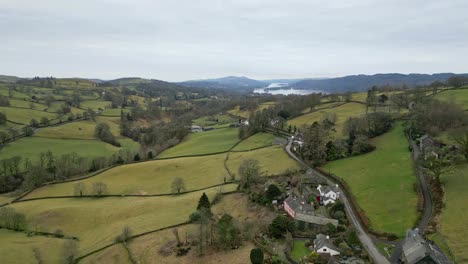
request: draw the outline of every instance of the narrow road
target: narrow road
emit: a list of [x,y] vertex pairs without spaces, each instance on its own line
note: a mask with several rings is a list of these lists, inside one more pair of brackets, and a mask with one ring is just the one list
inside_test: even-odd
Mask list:
[[[417,173],[417,177],[419,182],[420,189],[422,193],[424,202],[424,206],[423,213],[418,225],[418,230],[419,228],[421,234],[424,234],[424,232],[431,219],[433,209],[433,205],[432,198],[430,192],[429,187],[421,167],[418,164],[418,160],[421,154],[419,147],[414,141],[415,140],[410,139],[409,141],[413,151],[412,150],[413,156],[412,155],[414,167]],[[392,256],[391,257],[391,263],[397,263],[402,253],[401,243],[396,245]]]
[[[366,233],[361,224],[356,214],[353,210],[349,201],[344,192],[340,188],[341,197],[345,206],[345,209],[351,221],[355,227],[359,238],[362,244],[370,256],[373,261],[378,264],[391,264],[380,252],[373,242],[370,236]],[[291,151],[292,140],[290,138],[287,145],[285,149],[290,157],[291,157],[308,168],[307,173],[313,175],[323,178],[329,185],[335,185],[336,183],[332,181],[327,177],[318,172],[306,164]]]

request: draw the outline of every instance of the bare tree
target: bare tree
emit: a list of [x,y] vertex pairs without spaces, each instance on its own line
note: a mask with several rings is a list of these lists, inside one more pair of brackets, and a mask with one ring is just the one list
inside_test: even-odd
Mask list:
[[173,181],[171,186],[173,194],[174,193],[180,193],[180,192],[185,190],[186,189],[185,186],[184,179],[183,179],[180,177],[176,177]]
[[259,177],[260,173],[259,162],[256,160],[248,159],[243,161],[239,167],[238,172],[241,178],[241,187],[244,188],[249,188],[251,183],[255,182],[255,180]]
[[93,194],[97,196],[101,196],[107,193],[107,185],[105,183],[101,182],[96,182],[92,184]]
[[84,182],[79,182],[73,185],[74,191],[74,195],[77,196],[82,196],[86,194],[86,186]]

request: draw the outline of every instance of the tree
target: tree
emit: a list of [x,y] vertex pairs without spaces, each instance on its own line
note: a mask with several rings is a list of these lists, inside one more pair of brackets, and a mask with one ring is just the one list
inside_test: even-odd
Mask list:
[[[451,137],[456,143],[460,149],[466,160],[467,158],[468,160],[468,132],[467,128],[463,128],[461,129],[456,131],[452,133]],[[1,139],[1,135],[0,137]]]
[[226,249],[230,249],[234,248],[239,245],[240,241],[240,229],[236,225],[232,216],[228,214],[224,214],[217,223],[216,227],[218,239],[218,243],[221,248]]
[[39,122],[35,119],[34,118],[30,120],[30,126],[35,128],[39,126]]
[[9,137],[9,134],[3,131],[0,131],[0,141],[3,145],[4,144],[8,141]]
[[461,76],[452,76],[447,80],[447,84],[456,88],[463,86],[465,82],[466,82],[465,77]]
[[84,182],[79,182],[73,185],[74,189],[74,195],[77,196],[82,196],[86,194],[86,186]]
[[32,127],[30,126],[24,126],[22,129],[22,130],[26,137],[33,135],[34,131]]
[[454,156],[452,156],[447,148],[436,148],[438,149],[429,150],[422,162],[422,165],[425,172],[429,174],[440,184],[440,176],[452,170],[454,162]]
[[96,182],[92,184],[93,194],[98,197],[106,194],[107,192],[107,185],[105,183],[101,182]]
[[391,129],[393,125],[393,120],[390,114],[381,112],[375,112],[367,115],[367,119],[369,132],[368,132],[370,137],[374,137],[383,134]]
[[114,135],[111,133],[109,125],[105,123],[98,123],[95,128],[95,132],[94,133],[95,137],[105,142],[113,145],[119,147],[121,146],[119,142],[115,139]]
[[66,240],[65,244],[64,242],[63,253],[63,259],[65,263],[69,264],[73,264],[78,256],[78,246],[75,240]]
[[43,126],[48,126],[50,123],[49,119],[46,117],[42,117],[40,120],[40,124]]
[[255,248],[251,250],[250,255],[250,259],[252,264],[263,264],[264,260],[264,255],[263,251],[259,248]]
[[270,184],[272,185],[269,185],[267,190],[266,192],[266,196],[270,201],[275,199],[276,198],[281,195],[281,190],[274,184]]
[[259,171],[260,170],[259,163],[257,160],[247,159],[242,162],[238,169],[238,172],[241,178],[240,180],[241,182],[240,184],[242,188],[249,188],[252,183],[256,181],[260,174]]
[[208,197],[207,196],[205,192],[203,192],[202,196],[200,198],[197,206],[197,210],[204,208],[210,211],[209,212],[211,215],[211,204]]
[[140,161],[141,159],[139,153],[137,153],[134,155],[134,159],[132,160],[136,161]]
[[119,243],[122,242],[126,243],[131,239],[133,232],[129,226],[124,226],[123,230],[122,228],[122,233],[115,238],[115,241]]
[[304,145],[301,149],[303,157],[308,160],[312,162],[315,166],[323,164],[326,159],[326,142],[328,142],[328,138],[330,133],[320,124],[318,122],[314,122],[313,124],[304,131],[303,136]]
[[7,117],[5,113],[0,112],[0,124],[5,124],[7,121]]
[[185,186],[184,179],[180,177],[175,177],[173,181],[171,186],[173,194],[174,193],[180,193],[180,192],[185,190],[186,189]]
[[294,221],[285,216],[281,215],[278,215],[272,222],[269,227],[269,231],[271,235],[275,238],[280,238],[284,236],[287,232],[291,232],[291,233],[295,231],[295,226]]

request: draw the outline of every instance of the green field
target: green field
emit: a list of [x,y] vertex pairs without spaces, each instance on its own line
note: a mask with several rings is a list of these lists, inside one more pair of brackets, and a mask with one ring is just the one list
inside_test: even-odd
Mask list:
[[4,229],[0,229],[0,262],[11,264],[16,263],[20,264],[27,263],[39,263],[37,259],[35,258],[34,249],[39,252],[43,263],[62,263],[61,254],[66,240],[62,239],[37,236],[28,237],[27,234],[19,232],[15,232]]
[[252,136],[251,136],[244,140],[233,148],[233,151],[244,151],[266,146],[271,146],[273,143],[276,137],[275,135],[268,133],[258,133]]
[[325,113],[336,113],[337,119],[335,126],[336,131],[336,136],[339,137],[343,136],[343,127],[346,120],[350,117],[358,117],[364,114],[366,109],[365,105],[358,103],[347,103],[343,105],[335,108],[318,110],[311,113],[300,116],[290,120],[288,120],[288,124],[294,126],[301,127],[305,125],[310,125],[315,122],[321,120]]
[[223,183],[224,177],[229,178],[223,164],[225,154],[207,156],[150,161],[120,166],[114,168],[106,171],[98,175],[84,180],[46,186],[37,189],[25,197],[25,199],[49,196],[60,196],[73,195],[73,185],[78,182],[84,182],[89,191],[93,183],[100,181],[106,183],[109,194],[158,194],[171,193],[171,183],[175,177],[180,177],[184,179],[186,190],[190,190],[199,189]]
[[35,136],[39,137],[61,139],[95,139],[94,134],[95,128],[98,123],[107,123],[109,126],[113,135],[120,138],[120,129],[118,124],[114,122],[111,118],[107,117],[102,117],[98,116],[100,117],[96,117],[96,122],[90,120],[80,121],[65,124],[58,126],[43,128],[41,128],[35,132]]
[[442,182],[444,183],[445,197],[444,201],[445,207],[442,212],[440,220],[440,232],[447,242],[448,245],[455,256],[457,263],[468,263],[468,231],[467,227],[468,211],[468,194],[466,187],[468,184],[468,164],[457,166],[457,168],[452,173],[442,176]]
[[[9,102],[10,102],[10,106],[17,107],[30,108],[31,106],[31,102],[29,101],[14,99],[10,99]],[[33,109],[42,111],[45,109],[47,109],[47,106],[42,104],[34,103],[32,103],[34,107]]]
[[[88,263],[90,264],[103,263],[109,263],[111,260],[111,263],[116,264],[132,264],[132,262],[130,261],[128,253],[123,244],[118,244],[104,250],[91,255],[91,256],[87,257],[81,261],[79,262],[84,264]],[[133,240],[132,243],[130,244],[133,244]]]
[[293,247],[291,253],[292,258],[298,261],[303,257],[305,256],[309,256],[312,251],[307,247],[305,245],[306,241],[304,240],[294,240],[294,242]]
[[413,227],[417,219],[417,213],[416,209],[417,201],[417,195],[413,189],[413,185],[416,181],[412,165],[411,154],[408,150],[408,143],[404,135],[402,126],[398,124],[394,129],[387,133],[374,139],[373,144],[378,148],[370,153],[331,162],[325,166],[325,170],[330,171],[342,178],[348,183],[355,198],[370,220],[371,227],[375,230],[393,233],[399,236],[404,236],[406,230]]
[[[57,112],[63,107],[64,103],[65,102],[57,101],[55,103],[54,101],[48,109],[48,112]],[[75,114],[83,114],[84,111],[85,110],[74,107],[70,107],[71,113]]]
[[8,120],[15,122],[25,124],[29,124],[31,120],[31,119],[35,119],[40,122],[41,117],[46,117],[50,119],[54,119],[57,115],[46,112],[37,110],[25,109],[18,108],[4,107],[0,106],[0,112],[2,112],[6,114]]
[[168,149],[159,155],[158,157],[161,158],[173,157],[189,155],[196,155],[213,153],[226,151],[230,149],[235,143],[239,141],[238,136],[238,129],[234,128],[223,128],[204,132],[191,133],[180,143],[173,147]]
[[[105,109],[111,105],[111,102],[107,101],[97,100],[85,100],[80,103],[80,108],[85,109],[92,108],[90,109],[96,110],[100,108],[103,109]],[[120,112],[119,113],[120,115]]]
[[[38,161],[41,152],[52,151],[54,155],[60,155],[75,152],[82,157],[94,158],[99,157],[108,157],[114,153],[122,149],[103,142],[98,140],[59,139],[53,139],[37,137],[26,137],[28,138],[23,138],[7,145],[0,150],[0,160],[17,156],[21,156],[23,159],[28,158],[33,162]],[[126,148],[130,148],[135,151],[138,150],[138,143],[134,142],[130,139],[127,139],[118,141]]]
[[[233,123],[238,122],[238,120],[226,115],[221,115],[217,114],[219,115],[210,116],[206,116],[195,119],[192,122],[193,125],[197,125],[203,127],[208,127],[219,128],[224,126],[224,127],[228,126]],[[215,121],[217,118],[218,122]]]
[[109,109],[104,109],[101,114],[104,116],[120,117],[122,109],[125,114],[131,111],[130,108],[123,108],[125,109],[117,108],[107,108]]
[[[189,216],[195,209],[202,192],[196,192],[188,194],[174,196],[152,197],[124,197],[98,198],[73,198],[40,200],[17,203],[10,206],[25,215],[32,228],[36,228],[41,231],[53,232],[57,229],[62,229],[65,235],[71,235],[79,237],[81,254],[86,253],[113,242],[115,237],[119,234],[124,226],[129,226],[136,234],[180,223],[187,221]],[[221,189],[213,188],[204,191],[211,199]],[[235,190],[238,185],[232,184],[223,187],[221,191],[226,192]]]
[[435,97],[435,98],[440,100],[450,102],[454,102],[457,104],[462,105],[464,109],[468,109],[468,88],[464,89],[452,90],[448,90],[438,93]]
[[260,167],[261,174],[265,176],[276,175],[286,172],[289,168],[289,170],[296,170],[301,168],[298,163],[289,157],[283,148],[279,146],[273,146],[269,147],[247,152],[232,152],[229,154],[229,158],[227,162],[227,165],[230,171],[235,174],[238,174],[238,169],[243,160],[250,159],[258,160]]

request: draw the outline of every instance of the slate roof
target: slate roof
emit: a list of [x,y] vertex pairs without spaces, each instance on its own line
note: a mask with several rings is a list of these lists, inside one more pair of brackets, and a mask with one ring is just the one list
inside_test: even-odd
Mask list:
[[306,201],[305,199],[301,197],[297,197],[289,196],[285,201],[289,206],[292,209],[297,213],[308,214],[313,214],[315,209],[314,210],[314,206]]
[[314,240],[314,248],[317,250],[324,247],[328,247],[330,249],[340,252],[338,248],[333,245],[330,240],[326,236],[322,234],[318,234]]
[[[436,245],[426,240],[419,234],[419,229],[407,231],[407,235],[402,247],[403,251],[403,256],[407,264],[411,264],[418,263],[423,260],[427,260],[432,259],[433,263],[442,264],[448,264],[452,263],[444,254],[440,248]],[[431,263],[426,261],[423,263]]]

